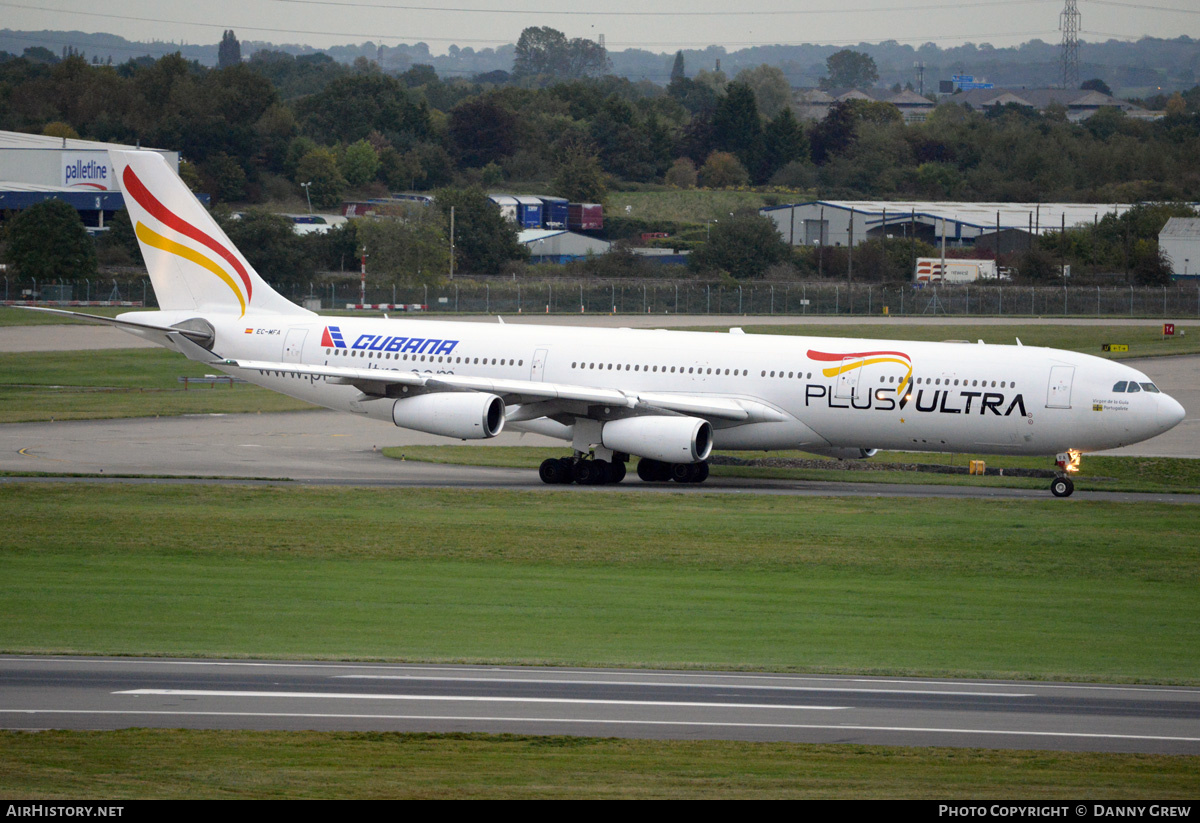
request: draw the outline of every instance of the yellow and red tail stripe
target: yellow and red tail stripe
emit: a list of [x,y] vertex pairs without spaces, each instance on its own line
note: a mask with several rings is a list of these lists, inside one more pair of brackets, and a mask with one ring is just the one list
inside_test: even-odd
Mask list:
[[[245,303],[252,298],[252,283],[249,274],[235,254],[223,244],[176,214],[158,200],[141,181],[131,167],[127,165],[121,178],[124,188],[140,206],[166,226],[202,244],[216,253],[233,267],[245,288],[245,299],[242,303],[244,313]],[[243,300],[239,292],[239,301]]]
[[246,301],[231,276],[214,261],[200,252],[163,236],[149,228],[139,220],[135,227],[135,233],[139,240],[145,244],[179,256],[197,264],[215,274],[228,285],[235,294],[241,307],[241,312],[244,316],[246,309]]
[[810,350],[806,353],[810,359],[820,362],[838,362],[837,366],[822,369],[822,373],[827,377],[835,377],[846,372],[866,366],[881,363],[896,363],[906,368],[906,374],[897,389],[897,393],[902,393],[912,377],[913,370],[911,359],[906,353],[888,350],[842,353],[830,353]]

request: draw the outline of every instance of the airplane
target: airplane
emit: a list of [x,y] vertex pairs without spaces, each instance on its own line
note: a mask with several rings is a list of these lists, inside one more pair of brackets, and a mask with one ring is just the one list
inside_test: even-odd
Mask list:
[[797,450],[844,459],[867,458],[879,449],[1054,456],[1058,469],[1050,488],[1055,497],[1070,496],[1082,453],[1121,447],[1161,434],[1184,419],[1185,409],[1141,372],[1119,363],[1072,351],[1026,346],[811,337],[645,330],[322,316],[300,307],[271,289],[162,158],[155,152],[110,151],[160,308],[111,318],[87,315],[253,383],[308,402],[427,433],[466,440],[490,438],[508,430],[539,433],[570,443],[571,455],[545,460],[538,470],[544,483],[621,483],[632,457],[644,482],[703,483],[712,449]]

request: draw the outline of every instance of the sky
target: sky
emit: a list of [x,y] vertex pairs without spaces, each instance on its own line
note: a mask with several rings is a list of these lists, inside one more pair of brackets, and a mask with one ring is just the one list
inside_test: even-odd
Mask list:
[[[79,0],[0,0],[0,26],[16,30],[71,30],[114,33],[132,40],[198,44],[217,43],[224,29],[233,29],[239,39],[310,45],[319,48],[371,40],[378,45],[425,42],[433,54],[444,54],[451,44],[478,49],[514,43],[526,26],[550,26],[571,37],[604,38],[610,51],[639,48],[658,53],[717,45],[732,51],[754,45],[814,43],[844,45],[891,40],[917,45],[930,40],[943,48],[968,42],[1007,46],[1038,38],[1050,43],[1061,41],[1060,16],[1067,0],[786,0],[573,0],[510,0],[502,4],[480,0],[206,0],[202,3],[173,0],[109,0],[90,4]],[[1122,0],[1078,0],[1080,41],[1189,36],[1200,39],[1200,5],[1193,0],[1155,0],[1149,4]]]

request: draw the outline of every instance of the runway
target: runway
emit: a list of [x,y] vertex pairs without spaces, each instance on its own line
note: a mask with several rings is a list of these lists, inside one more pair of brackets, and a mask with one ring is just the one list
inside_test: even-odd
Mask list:
[[708,739],[1200,754],[1200,688],[1030,682],[850,677],[746,673],[217,660],[33,657],[0,657],[0,727],[11,729],[111,729],[133,727],[286,730],[348,730],[556,734],[664,739]]
[[[596,493],[752,493],[796,496],[885,497],[963,497],[999,499],[1046,499],[1049,489],[1019,489],[963,485],[947,486],[710,477],[702,486],[642,482],[632,473],[621,485],[547,487],[539,481],[536,470],[446,465],[391,459],[381,453],[382,447],[457,442],[335,412],[323,410],[259,415],[216,415],[0,425],[0,471],[100,475],[110,479],[145,477],[148,482],[252,482],[294,482],[307,485],[354,485],[384,487],[443,487]],[[1142,494],[1076,491],[1073,500],[1200,504],[1200,494]],[[533,445],[567,449],[562,442],[537,436],[504,433],[477,446]],[[54,477],[6,477],[1,482],[48,482]],[[102,482],[106,479],[80,479],[71,482]]]

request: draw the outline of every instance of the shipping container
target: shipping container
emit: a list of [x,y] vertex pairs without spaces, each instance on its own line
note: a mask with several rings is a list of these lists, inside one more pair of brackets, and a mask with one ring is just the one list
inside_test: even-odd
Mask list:
[[523,228],[541,228],[543,219],[543,203],[538,197],[526,195],[514,195],[518,205],[517,209],[518,225]]
[[603,229],[603,208],[601,204],[590,204],[570,203],[568,209],[568,227],[574,230],[598,230]]
[[550,229],[566,229],[568,221],[568,200],[560,197],[543,196],[538,198],[543,202],[543,227]]
[[509,195],[497,194],[491,194],[488,198],[498,205],[502,216],[511,222],[518,223],[518,203],[516,198]]

